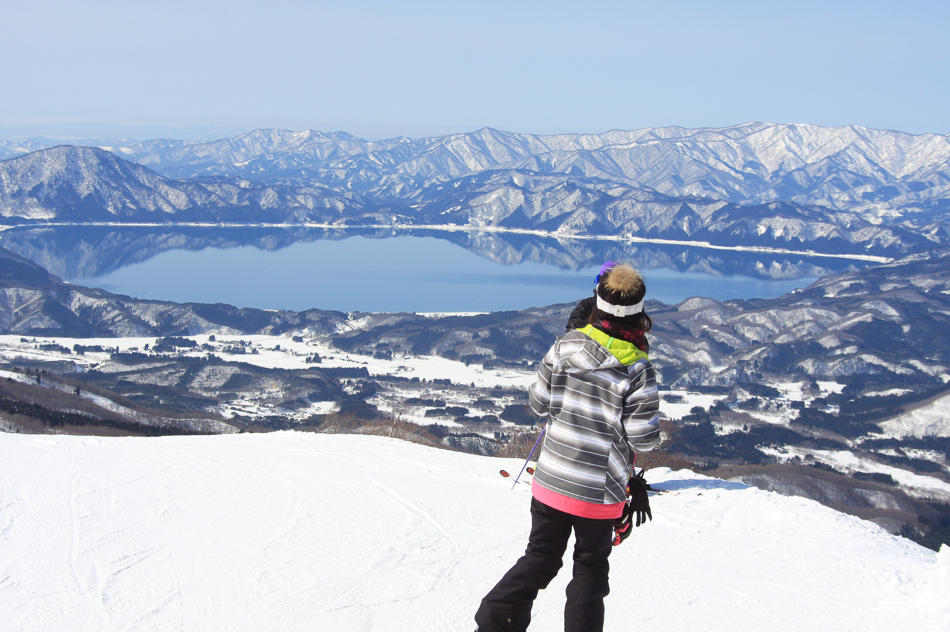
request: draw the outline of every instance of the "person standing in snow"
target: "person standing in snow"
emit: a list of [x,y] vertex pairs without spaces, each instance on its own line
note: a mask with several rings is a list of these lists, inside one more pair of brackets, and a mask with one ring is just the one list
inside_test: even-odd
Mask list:
[[646,287],[639,273],[627,264],[614,264],[599,277],[588,325],[560,336],[539,364],[536,381],[529,389],[529,406],[548,424],[534,476],[531,505],[532,527],[526,552],[482,600],[475,617],[479,632],[524,632],[530,623],[532,605],[537,593],[551,582],[560,568],[571,531],[575,536],[573,579],[568,585],[564,616],[566,632],[597,632],[604,628],[604,598],[609,592],[608,573],[614,523],[623,514],[635,452],[652,450],[660,440],[657,386],[645,335],[652,323],[642,307]]

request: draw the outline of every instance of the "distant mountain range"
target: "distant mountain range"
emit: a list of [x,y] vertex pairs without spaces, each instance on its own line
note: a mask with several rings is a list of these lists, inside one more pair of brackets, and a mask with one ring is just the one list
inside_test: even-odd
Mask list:
[[237,222],[288,221],[330,218],[345,209],[361,209],[363,205],[350,194],[338,194],[321,186],[307,187],[269,186],[223,177],[207,179],[171,179],[99,148],[59,146],[41,150],[0,163],[0,215],[9,222],[38,221],[77,222],[94,221],[117,222],[222,221]]
[[259,130],[233,138],[210,142],[159,140],[130,143],[110,141],[97,148],[68,146],[45,148],[42,140],[0,143],[0,156],[14,156],[0,163],[0,216],[7,222],[81,221],[158,222],[175,221],[326,223],[342,225],[448,225],[538,230],[563,235],[630,235],[643,238],[700,241],[726,246],[755,246],[839,253],[896,255],[950,243],[950,136],[912,135],[864,128],[750,124],[727,128],[689,130],[677,127],[587,135],[536,136],[488,130],[430,138],[366,141],[344,133]]

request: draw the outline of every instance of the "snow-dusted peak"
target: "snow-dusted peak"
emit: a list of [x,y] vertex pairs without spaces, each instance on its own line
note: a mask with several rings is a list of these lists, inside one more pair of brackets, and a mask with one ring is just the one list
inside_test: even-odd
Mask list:
[[723,307],[722,303],[710,298],[696,297],[694,298],[690,298],[677,305],[677,309],[680,311],[688,311]]
[[[346,133],[263,129],[216,141],[147,141],[122,147],[127,156],[173,177],[227,174],[308,185],[317,177],[357,183],[363,189],[386,186],[387,195],[396,190],[410,191],[418,178],[459,177],[488,170],[525,169],[602,179],[651,188],[668,195],[712,197],[739,203],[786,201],[859,211],[868,217],[897,219],[909,208],[928,211],[934,200],[950,199],[950,135],[912,134],[855,126],[827,127],[804,124],[749,123],[723,128],[651,128],[636,130],[613,130],[598,134],[529,135],[484,128],[473,132],[415,139],[401,137],[380,141],[365,141]],[[17,151],[9,144],[0,151]]]

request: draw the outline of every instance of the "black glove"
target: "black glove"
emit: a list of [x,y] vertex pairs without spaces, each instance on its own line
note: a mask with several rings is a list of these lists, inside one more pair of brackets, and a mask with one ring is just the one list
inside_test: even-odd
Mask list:
[[614,522],[614,532],[613,545],[618,546],[631,534],[634,518],[636,517],[635,526],[639,527],[648,519],[652,520],[652,515],[649,505],[648,493],[649,487],[644,477],[644,470],[638,474],[629,478],[627,486],[627,496],[622,515]]
[[613,546],[617,546],[623,542],[632,532],[632,522],[631,524],[632,511],[628,500],[624,505],[623,512],[620,518],[615,520],[613,529],[614,535],[612,542]]
[[636,514],[636,527],[646,523],[647,519],[652,520],[652,513],[650,508],[648,492],[650,488],[644,477],[645,470],[641,470],[636,476],[633,476],[629,479],[627,488],[628,494],[628,504],[631,508],[632,512]]

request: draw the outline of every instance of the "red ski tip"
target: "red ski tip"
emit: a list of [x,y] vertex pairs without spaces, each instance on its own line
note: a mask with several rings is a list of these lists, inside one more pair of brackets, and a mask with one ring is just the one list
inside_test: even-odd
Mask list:
[[526,470],[529,475],[534,475],[535,473],[535,469],[532,467],[528,467]]
[[506,471],[502,469],[499,472],[503,477],[508,478],[510,477],[510,474]]

